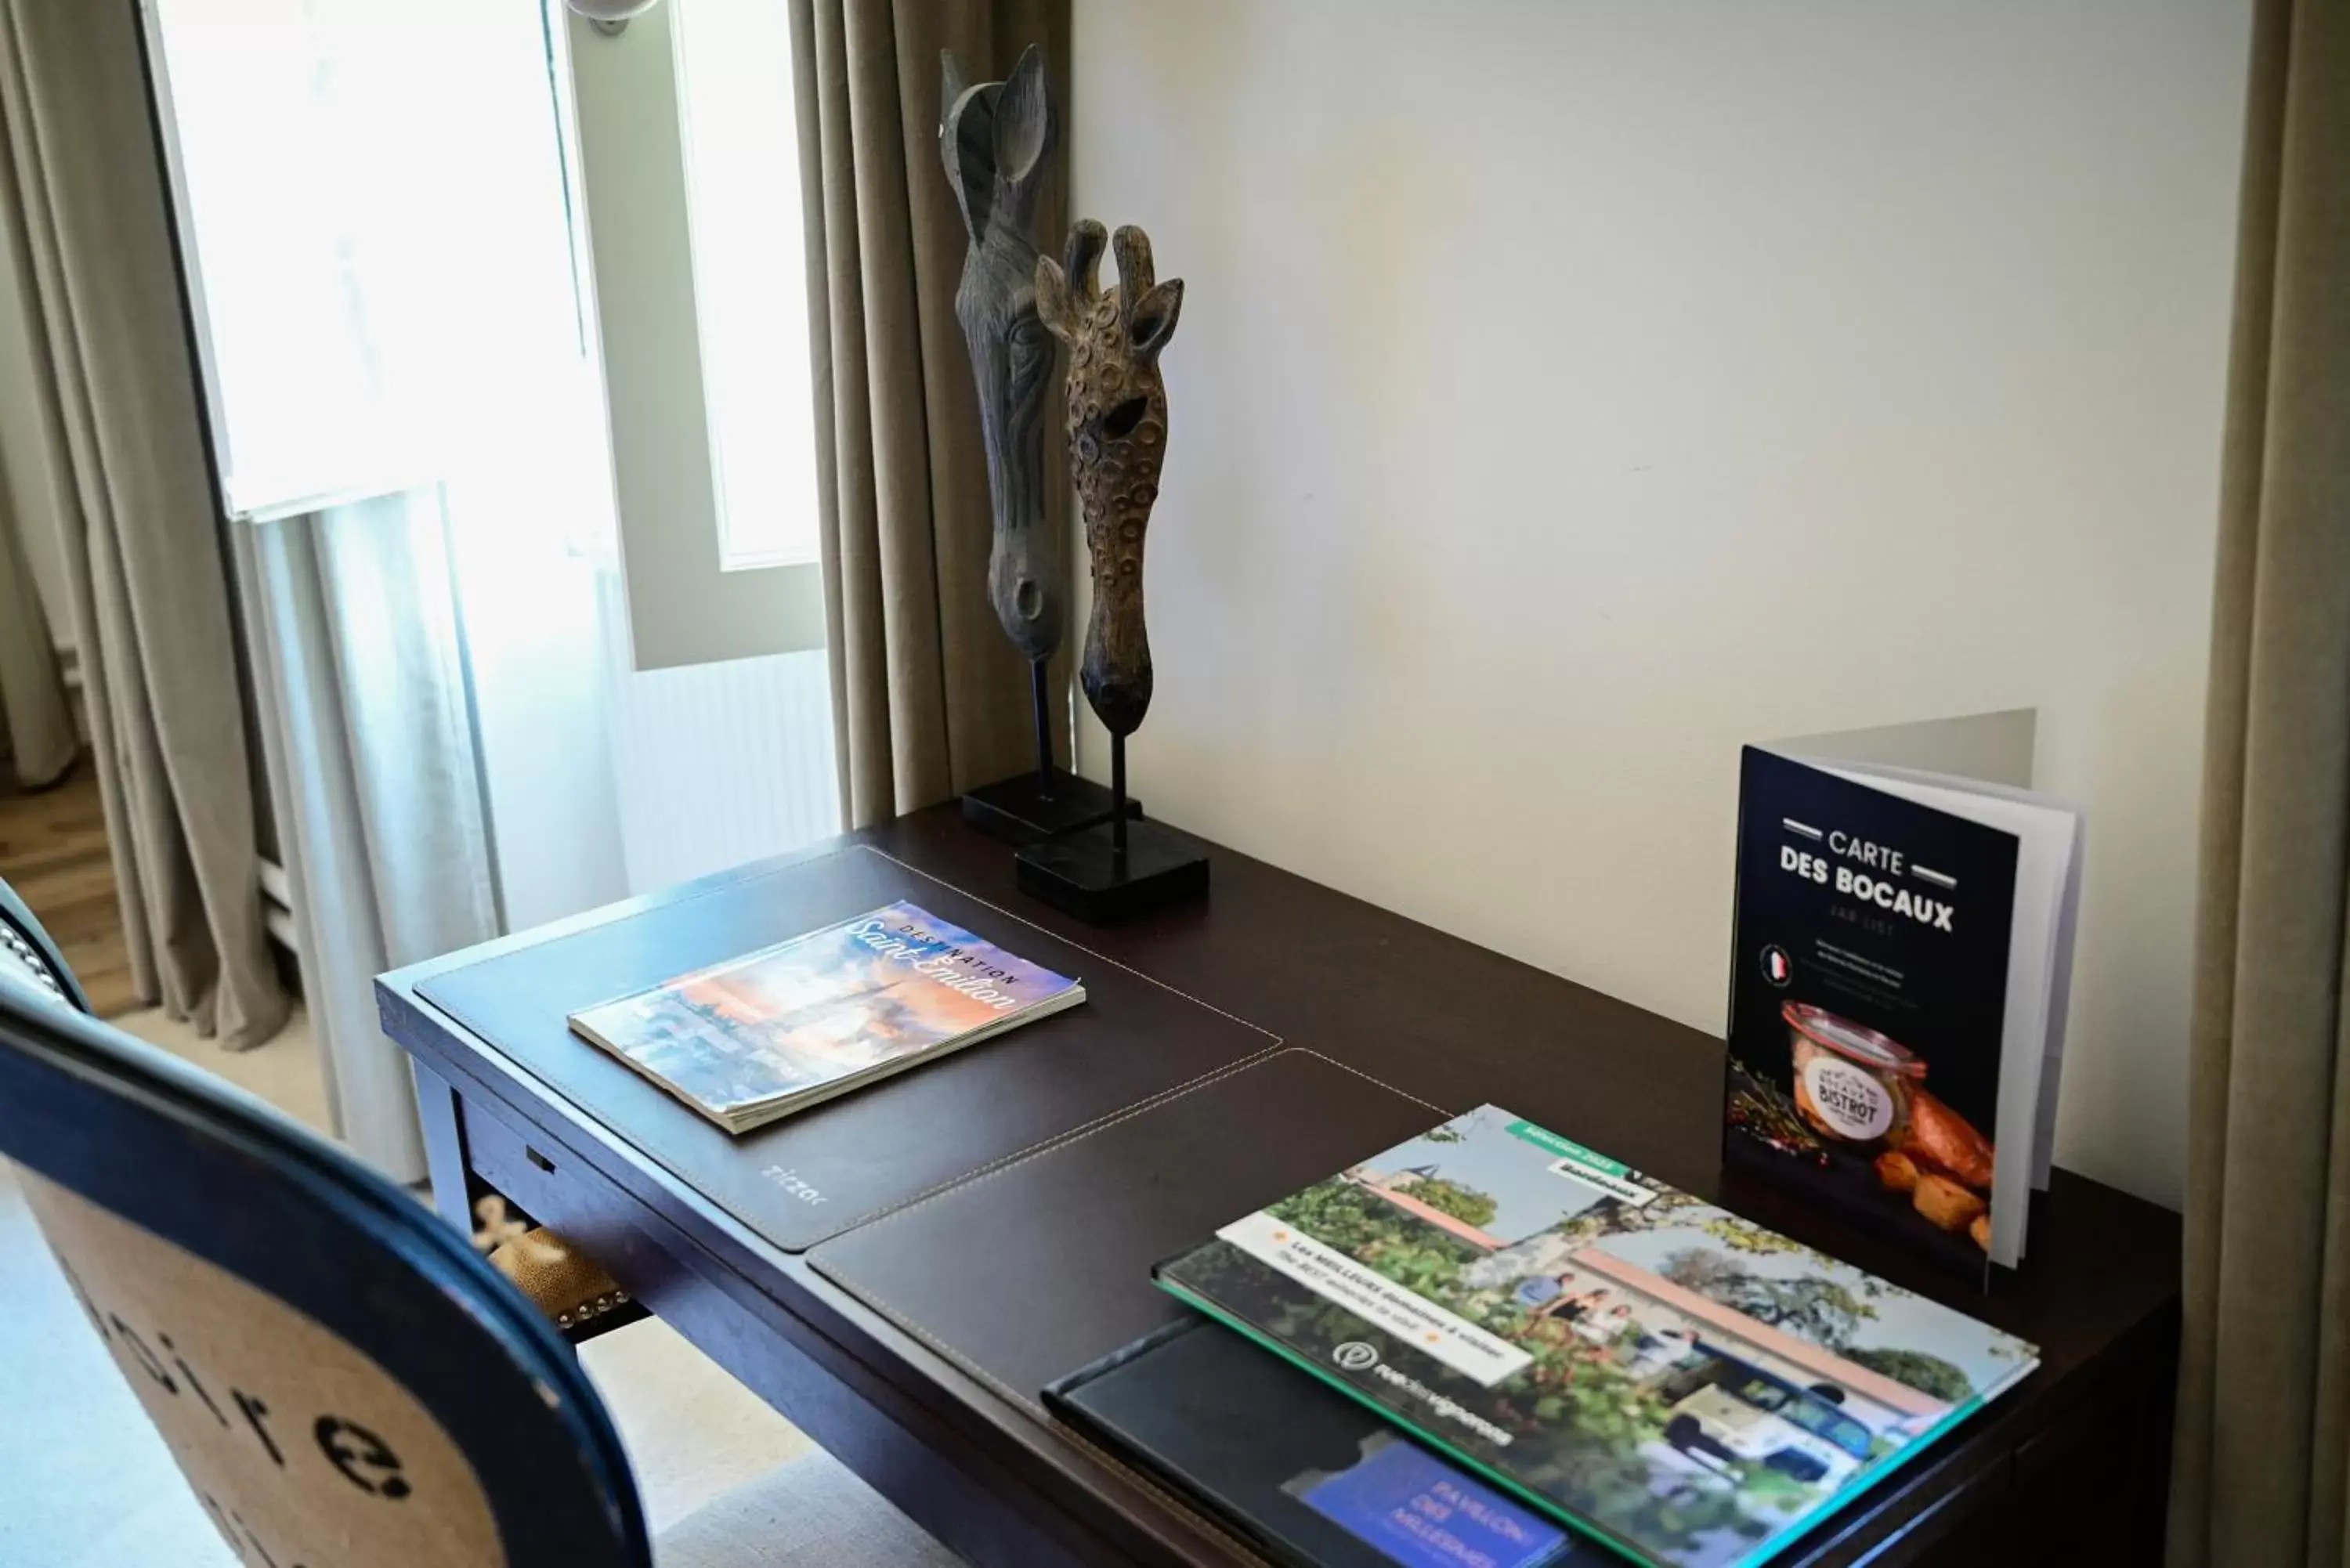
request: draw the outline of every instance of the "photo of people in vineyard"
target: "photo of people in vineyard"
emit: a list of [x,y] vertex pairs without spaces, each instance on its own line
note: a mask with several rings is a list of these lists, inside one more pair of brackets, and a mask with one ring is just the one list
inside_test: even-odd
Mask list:
[[1223,1239],[1161,1268],[1163,1282],[1287,1346],[1317,1373],[1347,1382],[1418,1428],[1648,1558],[1689,1568],[1727,1568],[1759,1557],[1884,1460],[1914,1444],[2033,1365],[2033,1348],[1623,1168],[1583,1165],[1536,1140],[1575,1148],[1488,1106],[1272,1205],[1264,1216],[1367,1268],[1442,1314],[1521,1350],[1531,1359],[1491,1385],[1366,1318],[1282,1264]]

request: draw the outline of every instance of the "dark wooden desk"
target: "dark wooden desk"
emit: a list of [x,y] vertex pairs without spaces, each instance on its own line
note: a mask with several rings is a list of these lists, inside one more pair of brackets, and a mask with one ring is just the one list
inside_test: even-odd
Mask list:
[[485,1185],[579,1241],[638,1297],[958,1552],[982,1565],[1249,1563],[1258,1561],[1229,1536],[1118,1461],[963,1367],[922,1324],[892,1321],[647,1155],[690,1111],[652,1101],[627,1126],[589,1116],[419,992],[459,968],[618,920],[672,910],[765,870],[858,842],[1249,1023],[1451,1111],[1490,1100],[1978,1315],[2043,1346],[2043,1367],[1787,1552],[1788,1564],[2150,1563],[2158,1561],[2177,1331],[2178,1222],[2171,1213],[2062,1170],[2032,1226],[2032,1259],[1985,1299],[1916,1273],[1856,1233],[1722,1183],[1718,1155],[1721,1046],[1702,1034],[1246,857],[1217,850],[1212,899],[1106,931],[1079,926],[1015,892],[1011,855],[941,807],[764,867],[745,867],[396,972],[378,982],[383,1027],[414,1056],[438,1203],[455,1223]]

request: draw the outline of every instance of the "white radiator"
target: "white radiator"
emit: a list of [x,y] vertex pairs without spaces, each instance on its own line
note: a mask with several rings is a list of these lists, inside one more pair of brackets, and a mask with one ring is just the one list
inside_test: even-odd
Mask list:
[[616,572],[598,573],[598,613],[611,701],[611,747],[629,889],[634,895],[795,847],[840,831],[827,660],[822,649],[642,672],[633,670],[623,591]]

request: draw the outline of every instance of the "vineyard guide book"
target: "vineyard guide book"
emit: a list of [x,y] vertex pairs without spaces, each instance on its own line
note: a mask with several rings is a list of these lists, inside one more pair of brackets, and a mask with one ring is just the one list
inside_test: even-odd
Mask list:
[[1080,983],[1026,961],[910,903],[899,902],[572,1014],[571,1028],[722,1127],[741,1133],[1084,1001]]
[[1223,1227],[1212,1240],[1153,1272],[1162,1287],[1378,1411],[1507,1490],[1654,1568],[1742,1568],[1760,1562],[2037,1365],[2037,1348],[1760,1227],[1489,1105]]

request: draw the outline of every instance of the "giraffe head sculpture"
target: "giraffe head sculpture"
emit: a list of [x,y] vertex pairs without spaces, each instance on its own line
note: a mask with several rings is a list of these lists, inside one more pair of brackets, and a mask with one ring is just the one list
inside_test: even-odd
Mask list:
[[1045,525],[1045,485],[1043,455],[1043,412],[1054,359],[1053,344],[1038,319],[1035,292],[1037,253],[1028,233],[1057,130],[1041,48],[1032,45],[1003,83],[969,84],[952,51],[942,51],[941,159],[965,223],[970,242],[955,301],[977,387],[993,507],[989,597],[1007,636],[1031,661],[1049,658],[1061,642],[1063,617],[1054,540]]
[[1066,269],[1046,256],[1036,263],[1035,292],[1041,320],[1072,352],[1065,395],[1072,475],[1081,504],[1094,597],[1080,677],[1089,702],[1106,727],[1121,737],[1139,728],[1152,695],[1153,675],[1145,624],[1142,577],[1145,535],[1158,489],[1168,434],[1168,409],[1158,358],[1175,330],[1183,299],[1180,279],[1156,282],[1149,240],[1139,227],[1122,226],[1109,242],[1115,252],[1119,281],[1104,294],[1096,275],[1107,235],[1101,224],[1087,219],[1074,226],[1067,241]]

